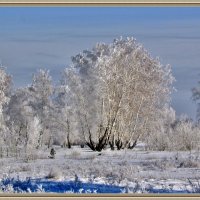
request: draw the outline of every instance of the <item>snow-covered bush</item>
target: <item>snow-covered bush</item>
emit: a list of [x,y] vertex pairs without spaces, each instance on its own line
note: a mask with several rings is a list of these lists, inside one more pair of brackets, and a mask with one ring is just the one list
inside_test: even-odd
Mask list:
[[181,119],[181,120],[177,122],[173,130],[174,132],[172,143],[174,143],[174,149],[179,150],[187,150],[198,149],[200,146],[200,129],[198,126],[194,126],[194,124],[192,121],[184,119]]
[[171,120],[166,122],[167,118],[165,114],[162,122],[161,118],[157,121],[156,122],[154,127],[154,132],[150,134],[145,139],[147,146],[145,146],[149,149],[154,150],[165,151],[163,150],[174,151],[183,151],[198,150],[200,147],[200,127],[191,120],[186,117],[188,116],[182,116],[178,119],[175,118],[177,117],[172,117]]
[[171,107],[165,107],[162,109],[160,109],[154,117],[155,117],[155,119],[152,123],[150,127],[148,127],[146,134],[145,133],[143,138],[142,138],[146,143],[146,148],[152,150],[156,150],[160,151],[169,150],[171,149],[174,141],[172,139],[173,135],[174,135],[172,126],[176,119],[176,117],[174,109]]

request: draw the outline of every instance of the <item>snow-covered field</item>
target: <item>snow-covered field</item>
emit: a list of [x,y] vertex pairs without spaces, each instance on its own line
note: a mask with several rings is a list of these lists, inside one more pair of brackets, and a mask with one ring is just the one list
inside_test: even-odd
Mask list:
[[189,152],[164,152],[146,151],[142,145],[138,145],[134,150],[128,150],[112,151],[108,149],[101,152],[92,152],[88,147],[82,148],[78,146],[74,146],[70,149],[54,146],[56,153],[55,159],[48,158],[50,150],[46,148],[33,156],[30,161],[25,158],[0,158],[0,189],[4,192],[56,192],[63,193],[67,192],[90,193],[162,193],[181,193],[200,192],[200,165],[199,152],[195,151]]

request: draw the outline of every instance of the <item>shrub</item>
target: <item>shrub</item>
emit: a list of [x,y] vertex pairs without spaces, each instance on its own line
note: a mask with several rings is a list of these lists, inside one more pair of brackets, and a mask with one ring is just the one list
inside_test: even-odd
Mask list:
[[146,148],[151,150],[166,151],[164,150],[173,151],[188,151],[195,150],[199,149],[200,141],[200,128],[199,126],[195,126],[194,122],[193,122],[185,117],[181,117],[181,119],[177,120],[172,123],[167,125],[167,129],[165,124],[159,124],[158,123],[157,128],[153,134],[151,134],[144,139],[147,144]]

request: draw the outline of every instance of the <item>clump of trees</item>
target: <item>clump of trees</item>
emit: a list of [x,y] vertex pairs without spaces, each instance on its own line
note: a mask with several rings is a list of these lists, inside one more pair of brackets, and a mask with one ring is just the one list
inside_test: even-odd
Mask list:
[[70,94],[74,99],[75,105],[74,110],[76,110],[79,121],[80,129],[88,146],[95,151],[101,151],[109,144],[112,150],[115,146],[119,150],[123,148],[128,148],[133,149],[139,139],[148,129],[155,120],[156,114],[165,106],[169,104],[171,89],[171,85],[174,79],[172,75],[170,66],[163,66],[158,59],[154,59],[141,45],[137,43],[135,39],[131,38],[125,39],[121,38],[108,45],[99,43],[90,51],[84,51],[72,58],[72,66],[66,69],[63,75],[66,85],[70,89]]
[[[139,140],[144,141],[149,149],[164,150],[174,149],[185,150],[196,148],[192,142],[198,137],[199,127],[190,121],[185,119],[177,120],[175,112],[170,106],[170,96],[173,89],[172,86],[174,79],[169,65],[164,66],[160,62],[158,58],[153,58],[144,47],[132,38],[119,38],[109,44],[99,43],[91,50],[85,50],[77,55],[72,57],[72,63],[63,72],[59,83],[54,86],[48,70],[39,70],[33,76],[32,83],[26,87],[13,90],[11,76],[6,73],[4,68],[0,67],[0,124],[1,144],[6,146],[16,152],[21,149],[27,151],[34,151],[45,146],[51,149],[53,144],[58,144],[64,147],[71,148],[72,145],[77,144],[82,146],[87,145],[94,151],[101,151],[107,147],[118,150],[126,148],[133,149]],[[199,94],[197,89],[193,89],[193,97],[198,100]]]

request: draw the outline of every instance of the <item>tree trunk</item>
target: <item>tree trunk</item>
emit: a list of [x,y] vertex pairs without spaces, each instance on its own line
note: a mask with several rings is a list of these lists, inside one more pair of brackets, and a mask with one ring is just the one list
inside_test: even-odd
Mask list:
[[127,148],[129,149],[133,149],[136,145],[137,144],[137,140],[136,139],[132,145],[129,143]]
[[89,131],[89,141],[85,143],[94,151],[99,151],[99,152],[103,150],[106,146],[108,143],[108,129],[107,127],[103,135],[101,137],[100,136],[98,141],[96,144],[92,139],[92,138],[90,130]]
[[119,139],[118,139],[116,140],[115,141],[115,145],[116,143],[117,150],[121,150],[123,146],[123,142]]
[[109,143],[111,150],[114,150],[115,148],[115,143],[114,136],[113,134],[111,141],[109,141]]
[[69,136],[69,133],[67,136],[67,145],[69,149],[71,148],[71,144]]
[[67,120],[67,130],[68,128],[67,133],[67,143],[69,150],[71,148],[70,135],[70,124],[68,118]]

